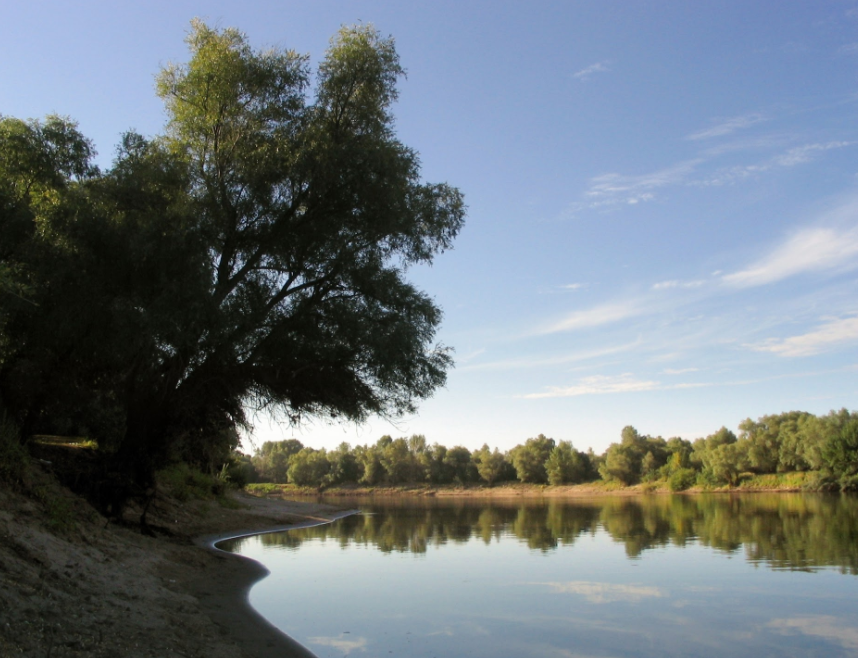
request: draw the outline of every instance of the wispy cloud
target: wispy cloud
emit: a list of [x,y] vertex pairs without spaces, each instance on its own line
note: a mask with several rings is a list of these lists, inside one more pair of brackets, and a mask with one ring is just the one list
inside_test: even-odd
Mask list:
[[568,397],[575,397],[585,395],[623,393],[655,390],[660,388],[660,383],[652,380],[636,380],[631,374],[627,373],[617,376],[608,376],[596,375],[581,379],[577,385],[566,387],[551,387],[546,391],[539,393],[532,393],[521,396],[525,399],[538,399]]
[[643,380],[635,378],[630,372],[615,376],[596,375],[580,379],[577,384],[566,387],[550,387],[540,393],[532,393],[518,396],[523,399],[540,399],[574,397],[589,395],[596,395],[617,394],[667,390],[676,390],[709,387],[714,385],[709,382],[687,382],[667,385],[655,380]]
[[773,619],[767,626],[783,634],[789,635],[798,633],[811,636],[823,638],[836,643],[847,649],[858,650],[858,628],[849,625],[849,621],[832,616],[819,615],[814,616]]
[[590,602],[599,604],[617,601],[637,602],[645,598],[661,598],[667,595],[665,591],[657,587],[606,583],[602,582],[576,581],[562,582],[529,583],[536,585],[543,585],[549,587],[553,593],[564,594],[575,594],[583,596]]
[[700,287],[705,285],[705,281],[701,280],[682,281],[678,280],[667,280],[669,281],[664,281],[653,284],[652,289],[655,290],[680,289],[691,289]]
[[595,350],[578,352],[546,358],[530,358],[510,359],[464,366],[456,369],[458,371],[499,370],[509,370],[561,366],[609,356],[629,351],[634,349],[642,344],[642,339],[618,345]]
[[687,178],[702,161],[701,159],[694,159],[678,163],[673,166],[645,174],[633,176],[611,173],[605,174],[592,178],[588,189],[584,195],[590,199],[589,207],[595,207],[620,203],[632,205],[654,199],[654,190],[668,186],[676,185],[684,182]]
[[583,311],[578,311],[569,315],[565,318],[536,332],[539,335],[569,331],[600,326],[620,321],[642,314],[645,309],[637,302],[629,302],[627,303],[610,303],[602,305]]
[[574,283],[570,284],[562,285],[559,287],[564,290],[568,290],[572,291],[581,289],[586,287],[586,284],[582,283]]
[[609,65],[610,61],[608,59],[604,61],[595,63],[573,74],[572,77],[579,80],[586,81],[595,74],[600,73],[604,73],[610,71]]
[[688,373],[697,372],[699,369],[695,367],[688,367],[690,368],[674,369],[664,369],[662,372],[663,374],[675,376],[676,375],[684,374]]
[[858,54],[858,43],[850,43],[842,45],[838,48],[838,53],[846,55],[851,55]]
[[719,169],[713,175],[693,183],[694,185],[711,186],[719,186],[731,184],[780,168],[791,167],[811,162],[818,153],[834,149],[844,148],[854,143],[846,141],[831,141],[831,142],[807,144],[791,148],[762,162],[746,165],[738,165]]
[[782,339],[771,339],[761,344],[751,346],[754,350],[771,352],[786,357],[795,357],[810,356],[839,347],[844,344],[858,342],[858,317],[851,317],[830,320],[815,330],[804,334]]
[[710,127],[687,136],[686,139],[695,141],[708,139],[728,135],[738,130],[744,129],[761,122],[765,120],[762,114],[755,113],[730,118]]
[[815,153],[851,146],[854,143],[847,141],[829,141],[831,142],[807,144],[790,149],[785,153],[777,156],[772,159],[772,164],[783,167],[789,167],[803,164],[812,160]]
[[[847,268],[855,265],[855,258],[858,253],[858,226],[845,229],[818,227],[806,228],[794,234],[762,259],[743,270],[722,276],[723,283],[738,287],[751,287],[773,283],[803,273]],[[856,219],[858,219],[858,200],[853,205]]]

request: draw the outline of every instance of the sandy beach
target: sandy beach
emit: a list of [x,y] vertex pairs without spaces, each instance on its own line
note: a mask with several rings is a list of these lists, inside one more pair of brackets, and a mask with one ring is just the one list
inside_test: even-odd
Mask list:
[[265,568],[253,561],[211,548],[213,539],[330,520],[343,513],[341,509],[315,503],[264,499],[237,492],[231,493],[226,507],[216,501],[158,501],[149,522],[158,527],[158,537],[144,536],[136,527],[108,524],[85,503],[47,480],[54,503],[44,504],[24,495],[0,490],[0,655],[60,658],[84,656],[99,658],[189,657],[304,658],[312,655],[268,623],[249,606],[246,596],[252,584],[267,574]]

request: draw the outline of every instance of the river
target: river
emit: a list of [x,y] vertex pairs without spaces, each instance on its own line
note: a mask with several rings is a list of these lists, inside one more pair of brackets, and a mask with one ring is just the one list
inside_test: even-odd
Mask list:
[[322,658],[404,656],[419,658],[544,658],[705,656],[762,657],[855,656],[858,652],[858,498],[803,494],[715,494],[571,499],[371,498],[333,501],[359,508],[361,513],[327,525],[234,540],[219,546],[260,561],[272,572],[251,591],[251,604],[273,623]]

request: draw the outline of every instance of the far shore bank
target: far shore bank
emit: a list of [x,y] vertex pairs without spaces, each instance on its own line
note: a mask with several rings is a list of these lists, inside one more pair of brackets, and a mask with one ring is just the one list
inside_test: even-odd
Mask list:
[[736,487],[722,487],[712,488],[692,487],[682,491],[671,491],[666,485],[662,486],[646,483],[629,486],[621,486],[599,482],[556,486],[520,483],[501,483],[493,486],[483,485],[433,485],[418,483],[374,486],[346,485],[322,488],[272,483],[259,483],[247,485],[244,491],[253,496],[276,499],[293,497],[306,498],[338,498],[376,496],[383,497],[400,496],[452,498],[458,497],[515,498],[582,498],[612,496],[723,494],[758,493],[792,493],[806,491],[805,484],[808,478],[801,474],[790,474],[789,479],[776,476],[760,476],[749,480]]

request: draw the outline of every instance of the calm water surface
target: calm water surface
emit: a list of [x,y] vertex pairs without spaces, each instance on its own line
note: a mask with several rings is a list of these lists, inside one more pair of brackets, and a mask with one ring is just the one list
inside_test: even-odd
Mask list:
[[579,500],[362,499],[335,503],[356,506],[362,513],[328,525],[236,540],[219,546],[261,561],[272,573],[251,590],[251,604],[273,623],[321,657],[364,656],[527,658],[710,656],[834,657],[858,655],[858,499],[843,496],[749,495],[657,496]]

